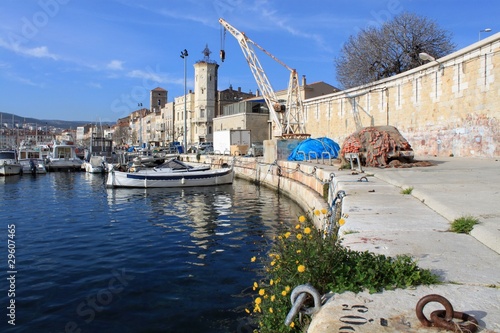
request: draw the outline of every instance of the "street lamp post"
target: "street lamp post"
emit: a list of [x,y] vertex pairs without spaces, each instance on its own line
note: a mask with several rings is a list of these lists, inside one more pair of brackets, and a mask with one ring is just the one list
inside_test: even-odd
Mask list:
[[186,90],[186,61],[188,56],[188,52],[185,48],[181,53],[180,57],[183,58],[184,62],[184,124],[183,139],[184,153],[188,152],[187,151],[187,111]]
[[491,32],[492,29],[491,28],[487,28],[479,31],[478,41],[482,40],[481,39],[481,32]]

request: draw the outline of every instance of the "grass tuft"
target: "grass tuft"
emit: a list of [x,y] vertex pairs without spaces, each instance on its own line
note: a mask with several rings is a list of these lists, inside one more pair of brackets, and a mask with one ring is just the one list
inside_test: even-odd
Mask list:
[[408,195],[410,195],[412,192],[414,188],[413,187],[409,187],[401,190],[401,194]]
[[458,233],[463,233],[468,234],[473,230],[474,226],[475,225],[479,223],[478,219],[472,216],[468,215],[469,216],[463,216],[454,220],[451,225],[451,231]]

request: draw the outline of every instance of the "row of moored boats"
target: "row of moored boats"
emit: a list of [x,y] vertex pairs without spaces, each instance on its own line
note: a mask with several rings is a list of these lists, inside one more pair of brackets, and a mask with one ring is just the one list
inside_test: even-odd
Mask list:
[[77,149],[75,145],[67,143],[55,144],[50,148],[41,146],[33,148],[22,147],[17,150],[0,150],[0,176],[6,176],[24,174],[43,174],[49,171],[84,171],[90,173],[108,173],[106,187],[132,187],[149,188],[158,187],[162,188],[207,186],[227,184],[232,184],[234,177],[234,171],[233,166],[224,164],[218,168],[212,168],[209,164],[197,165],[191,165],[178,159],[178,153],[171,156],[165,156],[161,159],[156,159],[154,163],[142,156],[137,156],[126,165],[109,163],[104,156],[90,156],[86,159],[80,158],[77,154]]

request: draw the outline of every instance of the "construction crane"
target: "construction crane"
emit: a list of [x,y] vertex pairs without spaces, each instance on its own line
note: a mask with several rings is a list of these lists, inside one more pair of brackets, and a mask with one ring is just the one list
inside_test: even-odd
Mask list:
[[[303,105],[300,93],[300,89],[297,71],[291,68],[253,41],[247,37],[244,33],[239,31],[220,17],[219,22],[224,27],[224,33],[220,55],[223,62],[225,58],[224,42],[225,32],[228,31],[236,38],[242,50],[260,91],[265,100],[268,107],[273,125],[273,137],[308,137],[309,135],[305,133],[305,122]],[[286,104],[284,104],[278,99],[254,50],[253,46],[258,48],[281,65],[290,71],[290,75],[288,87]]]

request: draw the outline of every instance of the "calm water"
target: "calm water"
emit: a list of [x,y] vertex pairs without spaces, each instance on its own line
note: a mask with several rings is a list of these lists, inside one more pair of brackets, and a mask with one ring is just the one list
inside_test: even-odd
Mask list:
[[[0,210],[2,218],[0,242],[2,248],[0,295],[2,312],[0,332],[205,332],[250,332],[248,318],[244,311],[251,300],[251,284],[260,277],[259,267],[249,259],[266,251],[281,222],[292,223],[301,212],[295,203],[271,190],[237,179],[233,185],[191,189],[105,189],[105,176],[82,173],[52,173],[45,175],[0,178]],[[15,297],[8,297],[8,224],[15,224]],[[15,299],[15,326],[8,325],[9,301]]]

